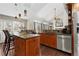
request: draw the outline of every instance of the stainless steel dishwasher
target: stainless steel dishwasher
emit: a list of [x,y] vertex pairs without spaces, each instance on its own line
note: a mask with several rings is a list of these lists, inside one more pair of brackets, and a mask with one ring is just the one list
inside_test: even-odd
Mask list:
[[57,35],[57,49],[67,52],[71,53],[71,42],[72,38],[71,40],[71,35]]

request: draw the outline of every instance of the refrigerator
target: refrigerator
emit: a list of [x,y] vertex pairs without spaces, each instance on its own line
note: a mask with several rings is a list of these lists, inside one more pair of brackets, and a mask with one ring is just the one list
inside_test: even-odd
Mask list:
[[72,13],[73,19],[72,17],[73,21],[73,25],[74,37],[74,54],[75,56],[79,56],[79,11],[76,11]]

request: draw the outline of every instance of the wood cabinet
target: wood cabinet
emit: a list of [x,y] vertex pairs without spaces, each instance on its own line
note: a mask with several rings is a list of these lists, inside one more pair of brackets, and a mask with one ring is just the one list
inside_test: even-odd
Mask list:
[[49,45],[45,43],[49,42],[48,41],[48,38],[47,37],[44,33],[40,35],[40,40],[41,44],[42,44]]
[[48,40],[49,44],[50,47],[57,48],[57,35],[55,34],[51,34],[53,35],[50,35]]
[[15,36],[15,56],[39,56],[40,54],[40,38],[38,37],[34,37],[26,39],[18,38],[20,37]]
[[40,36],[40,40],[41,44],[51,47],[56,48],[57,46],[57,35],[54,33],[49,34],[43,33],[41,33]]
[[30,55],[29,53],[30,56],[35,55],[39,56],[40,54],[40,43],[39,38],[34,38],[32,41],[30,38],[29,42],[30,40],[29,44],[30,48],[29,47],[29,51]]

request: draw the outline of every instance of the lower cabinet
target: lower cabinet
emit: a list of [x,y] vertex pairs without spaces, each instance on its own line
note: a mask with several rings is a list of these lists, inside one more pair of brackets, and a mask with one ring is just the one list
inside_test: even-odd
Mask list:
[[61,35],[57,35],[57,49],[62,50],[63,50],[63,42],[64,42]]
[[57,48],[57,35],[55,34],[47,34],[43,33],[41,34],[40,35],[40,40],[41,44],[54,48]]
[[35,37],[26,39],[18,38],[20,37],[15,37],[15,56],[39,56],[40,54],[40,38],[39,37]]
[[48,41],[47,36],[43,33],[41,34],[40,35],[40,42],[41,44],[45,44],[48,45],[46,44]]
[[49,36],[48,40],[49,44],[48,44],[50,47],[57,48],[57,37],[54,33],[54,35]]
[[72,49],[71,44],[72,44],[71,41],[71,36],[69,35],[57,35],[57,49],[70,53],[71,53],[71,47]]
[[34,39],[31,40],[30,38],[29,43],[29,47],[30,45],[29,50],[29,55],[32,56],[39,56],[40,54],[40,42],[38,38],[34,38]]

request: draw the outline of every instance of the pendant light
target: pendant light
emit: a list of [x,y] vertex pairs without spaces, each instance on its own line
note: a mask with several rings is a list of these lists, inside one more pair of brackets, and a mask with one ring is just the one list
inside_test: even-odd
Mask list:
[[19,18],[21,18],[21,13],[18,14]]
[[56,19],[56,8],[54,8],[55,15],[54,16],[55,21]]
[[26,8],[24,11],[24,16],[26,16],[27,12]]

